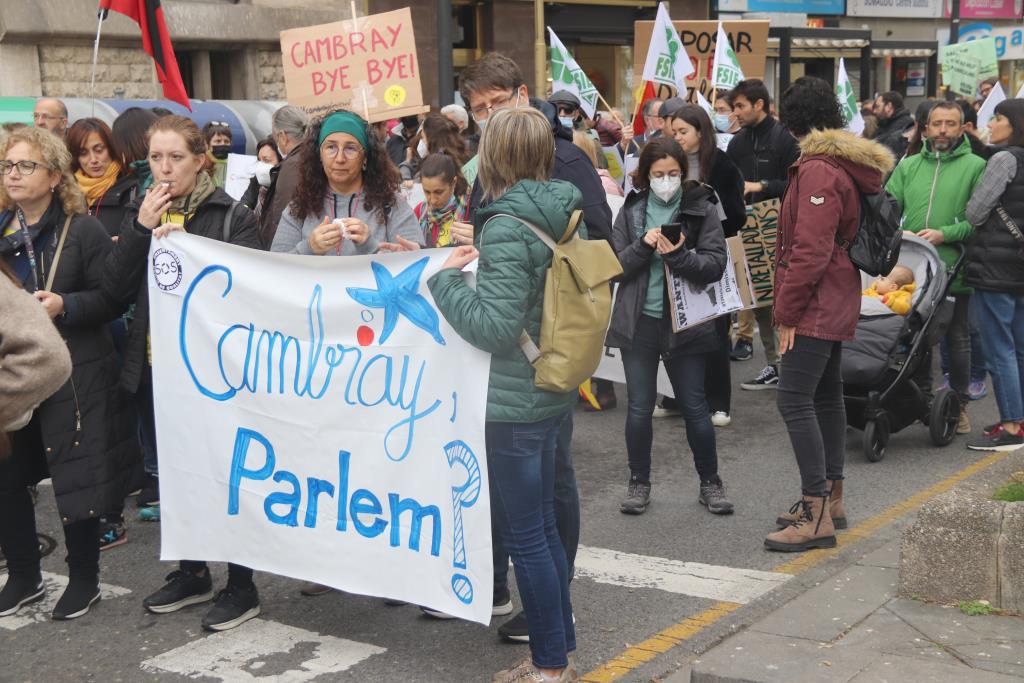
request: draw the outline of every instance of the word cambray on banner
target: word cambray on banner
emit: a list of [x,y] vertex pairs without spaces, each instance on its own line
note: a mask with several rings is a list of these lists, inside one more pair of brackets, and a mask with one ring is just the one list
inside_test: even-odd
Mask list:
[[491,617],[492,569],[484,423],[490,357],[462,340],[437,312],[425,282],[447,256],[445,250],[321,259],[265,253],[179,233],[152,243],[149,282],[156,419],[161,473],[162,559],[228,561],[361,594],[399,599],[486,624]]

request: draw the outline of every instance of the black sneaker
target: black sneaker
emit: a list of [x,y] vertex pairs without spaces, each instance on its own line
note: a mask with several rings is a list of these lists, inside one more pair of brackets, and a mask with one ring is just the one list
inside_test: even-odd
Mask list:
[[733,505],[726,497],[724,485],[720,478],[716,477],[713,481],[701,482],[700,486],[699,499],[700,504],[706,506],[709,512],[720,515],[733,514]]
[[154,507],[160,505],[160,499],[158,478],[156,475],[146,474],[146,482],[142,490],[138,495],[136,499],[137,507],[142,508]]
[[41,600],[45,594],[45,587],[41,578],[26,578],[19,576],[9,576],[6,584],[0,592],[0,617],[12,615],[19,611],[21,607]]
[[[509,591],[507,587],[503,590],[494,592],[492,607],[492,616],[505,616],[512,613],[513,607]],[[424,615],[437,619],[445,620],[454,619],[454,616],[444,612],[423,606],[420,609]]]
[[760,374],[753,380],[741,384],[741,388],[745,390],[755,390],[776,389],[779,381],[779,377],[776,367],[770,365],[764,367]]
[[620,511],[624,514],[639,515],[645,512],[650,502],[651,484],[631,479],[628,484],[626,497],[620,503]]
[[202,628],[211,631],[222,631],[232,629],[261,614],[258,594],[255,586],[241,587],[229,584],[217,594],[214,605],[202,620]]
[[987,430],[978,438],[968,442],[967,447],[972,450],[987,451],[1014,451],[1024,446],[1024,430],[1015,435],[1007,431],[1001,423]]
[[738,339],[730,354],[730,360],[735,361],[746,361],[751,359],[753,355],[753,347],[750,341],[743,339]]
[[161,588],[144,599],[143,604],[148,611],[159,614],[174,612],[187,606],[208,601],[213,598],[212,581],[208,568],[202,577],[189,572],[177,570],[169,574],[166,578],[167,583]]
[[98,581],[94,580],[71,579],[67,587],[54,608],[51,615],[53,620],[68,620],[80,617],[88,613],[92,605],[100,600],[100,592]]
[[498,632],[501,637],[507,640],[520,643],[530,643],[527,619],[525,612],[521,611],[511,619],[500,626]]
[[100,517],[100,524],[99,547],[101,551],[107,550],[124,544],[128,541],[123,514],[117,515],[108,515]]

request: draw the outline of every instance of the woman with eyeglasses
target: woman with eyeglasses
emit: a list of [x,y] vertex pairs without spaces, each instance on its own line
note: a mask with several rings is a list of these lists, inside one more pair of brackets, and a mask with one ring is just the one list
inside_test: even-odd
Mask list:
[[86,214],[85,200],[70,170],[71,157],[62,140],[39,128],[23,128],[6,135],[0,147],[0,209],[8,210],[9,219],[0,228],[0,256],[14,274],[16,283],[33,295],[65,340],[72,359],[72,376],[60,389],[36,408],[27,423],[12,434],[12,455],[0,462],[0,546],[8,564],[8,580],[0,594],[0,619],[45,596],[33,503],[27,488],[50,476],[65,536],[70,582],[51,613],[54,620],[72,619],[84,615],[99,599],[99,515],[123,503],[138,456],[132,409],[118,392],[118,363],[108,325],[118,314],[101,291],[104,263],[113,244],[102,224]]
[[382,243],[398,243],[400,238],[423,246],[423,235],[411,208],[401,195],[399,172],[376,137],[371,135],[366,121],[350,111],[334,111],[312,125],[307,137],[312,143],[302,147],[300,179],[294,198],[282,216],[270,251],[311,255],[351,255],[376,253]]
[[[206,141],[193,120],[171,114],[155,120],[148,133],[148,160],[155,181],[150,189],[129,206],[118,241],[108,261],[104,279],[104,293],[122,307],[134,304],[134,313],[128,336],[120,385],[134,395],[139,409],[147,484],[139,497],[139,505],[159,511],[159,499],[149,329],[147,265],[151,240],[178,231],[255,249],[261,249],[255,216],[214,184],[207,172]],[[214,599],[215,603],[202,620],[203,628],[216,631],[232,628],[259,614],[259,600],[250,569],[229,563],[227,587],[214,597],[210,572],[205,562],[185,560],[168,577],[165,585],[142,601],[145,608],[155,614],[167,613]]]
[[674,332],[667,286],[668,274],[683,280],[684,285],[701,288],[721,278],[728,260],[724,233],[709,187],[686,179],[689,171],[686,151],[673,139],[661,136],[648,142],[642,150],[634,177],[634,190],[628,196],[614,223],[612,243],[624,272],[620,279],[606,344],[621,349],[628,399],[625,436],[630,476],[620,511],[626,514],[643,515],[650,502],[651,486],[652,418],[656,400],[658,367],[663,362],[686,425],[686,436],[700,481],[698,501],[714,514],[730,514],[733,510],[719,475],[716,441],[705,392],[705,377],[708,355],[719,347],[714,320]]

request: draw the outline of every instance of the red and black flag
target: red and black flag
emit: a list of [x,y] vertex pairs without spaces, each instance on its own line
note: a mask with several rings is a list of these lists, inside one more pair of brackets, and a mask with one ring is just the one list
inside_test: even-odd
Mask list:
[[110,10],[124,15],[130,18],[140,26],[144,51],[153,58],[159,79],[163,87],[164,96],[168,99],[180,103],[191,111],[189,100],[181,76],[159,0],[100,0],[100,20],[104,19]]

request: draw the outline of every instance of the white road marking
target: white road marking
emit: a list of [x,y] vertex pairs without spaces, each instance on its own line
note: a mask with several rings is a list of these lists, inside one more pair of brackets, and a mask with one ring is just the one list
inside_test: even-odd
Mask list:
[[[51,621],[51,613],[68,582],[68,577],[61,575],[47,572],[43,572],[43,579],[46,589],[46,596],[40,601],[23,607],[16,614],[5,617],[0,617],[0,629],[12,631],[32,624]],[[126,588],[100,583],[101,600],[106,600],[127,595],[133,592]],[[7,583],[7,574],[0,577],[0,590]]]
[[219,681],[223,683],[247,683],[261,679],[301,683],[325,674],[342,672],[372,656],[386,652],[385,648],[317,633],[299,628],[257,618],[233,630],[212,634],[142,662],[141,668],[152,673],[169,672],[195,679]]
[[770,591],[792,578],[789,574],[678,561],[662,558],[626,553],[605,549],[580,546],[576,555],[575,567],[577,576],[588,578],[596,582],[633,588],[654,588],[669,592],[703,598],[745,604]]

